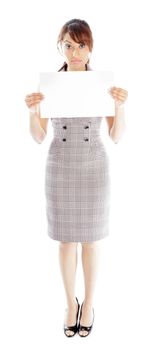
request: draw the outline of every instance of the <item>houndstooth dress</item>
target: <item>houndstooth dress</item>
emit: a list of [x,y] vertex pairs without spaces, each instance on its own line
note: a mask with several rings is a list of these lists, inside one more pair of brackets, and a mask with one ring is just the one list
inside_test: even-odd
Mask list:
[[[55,240],[65,242],[92,242],[105,238],[109,233],[110,196],[110,191],[109,158],[100,136],[100,126],[102,121],[102,117],[74,117],[72,118],[51,118],[52,125],[54,129],[54,136],[49,147],[45,167],[45,192],[46,204],[47,230],[49,237]],[[88,64],[85,69],[91,70]]]

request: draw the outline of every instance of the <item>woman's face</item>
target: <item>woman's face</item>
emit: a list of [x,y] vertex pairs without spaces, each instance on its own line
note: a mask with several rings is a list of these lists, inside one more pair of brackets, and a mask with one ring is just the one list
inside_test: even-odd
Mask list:
[[68,70],[85,70],[85,65],[87,62],[89,58],[89,53],[90,53],[88,45],[80,43],[76,43],[71,37],[69,34],[70,33],[66,33],[63,39],[62,44],[62,49],[63,55],[67,64],[68,64]]

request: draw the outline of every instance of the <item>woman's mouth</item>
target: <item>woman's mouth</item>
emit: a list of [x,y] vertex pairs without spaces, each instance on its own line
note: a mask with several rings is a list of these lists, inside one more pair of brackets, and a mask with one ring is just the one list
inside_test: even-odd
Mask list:
[[70,61],[73,63],[80,63],[82,61],[78,59],[75,59]]

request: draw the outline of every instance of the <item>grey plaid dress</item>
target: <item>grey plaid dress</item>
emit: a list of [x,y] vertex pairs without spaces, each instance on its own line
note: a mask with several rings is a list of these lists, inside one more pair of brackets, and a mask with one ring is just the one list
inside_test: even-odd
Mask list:
[[51,118],[52,125],[54,129],[54,137],[48,150],[45,169],[45,193],[46,203],[47,229],[49,237],[55,240],[65,242],[91,242],[99,240],[103,238],[109,234],[110,193],[109,158],[100,136],[100,126],[102,121],[102,117],[80,117],[74,118]]

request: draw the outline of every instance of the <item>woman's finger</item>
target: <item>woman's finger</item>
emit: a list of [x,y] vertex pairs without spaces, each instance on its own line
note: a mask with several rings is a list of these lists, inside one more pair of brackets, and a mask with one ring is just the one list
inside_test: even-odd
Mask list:
[[40,101],[44,99],[44,97],[40,97],[42,98],[33,99],[35,98],[31,99],[33,98],[25,99],[26,104],[27,103],[36,104],[42,102]]
[[26,98],[24,99],[28,100],[32,100],[41,99],[45,97],[42,95],[38,95],[40,96],[26,96]]
[[124,89],[120,88],[112,87],[114,88],[109,89],[109,92],[114,93],[123,94],[128,95],[128,91]]
[[116,97],[118,96],[121,97],[127,97],[129,95],[125,93],[119,93],[115,92],[117,93],[112,93],[110,94]]
[[119,98],[122,99],[120,98],[125,99],[128,97],[128,94],[124,93],[118,93],[116,92],[114,93],[114,92],[110,94],[115,98]]
[[39,95],[37,96],[42,95],[44,95],[40,92],[33,92],[35,93],[27,94],[28,97],[35,96]]
[[45,96],[41,93],[32,93],[34,94],[26,95],[25,99],[29,99],[28,100],[33,98],[33,99],[37,98],[41,98]]
[[122,98],[120,97],[125,98],[129,95],[125,94],[113,93],[112,95],[115,97],[119,97]]

